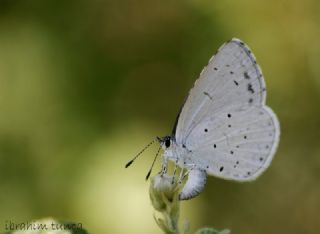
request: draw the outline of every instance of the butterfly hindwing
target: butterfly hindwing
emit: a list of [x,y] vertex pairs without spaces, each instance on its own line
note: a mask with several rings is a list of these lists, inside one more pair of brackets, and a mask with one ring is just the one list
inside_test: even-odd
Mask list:
[[259,175],[267,168],[271,161],[279,140],[279,129],[278,120],[270,108],[266,107],[258,107],[252,106],[246,109],[231,109],[226,112],[220,113],[214,117],[207,118],[193,129],[187,139],[188,150],[192,151],[192,163],[198,165],[207,170],[208,174],[213,175],[227,179],[242,181],[255,179]]

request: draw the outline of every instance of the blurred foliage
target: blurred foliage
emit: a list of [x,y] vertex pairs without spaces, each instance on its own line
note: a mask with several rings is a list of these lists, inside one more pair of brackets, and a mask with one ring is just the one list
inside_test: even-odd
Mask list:
[[268,103],[277,114],[280,120],[282,132],[279,149],[271,166],[263,176],[253,183],[238,184],[210,177],[205,191],[198,197],[181,205],[182,221],[187,217],[192,224],[191,233],[203,226],[228,227],[235,233],[317,233],[320,228],[318,209],[320,205],[320,146],[318,142],[320,135],[320,46],[316,41],[320,34],[320,2],[316,0],[271,1],[235,0],[218,1],[198,0],[175,1],[161,0],[150,1],[146,0],[40,1],[0,0],[0,231],[6,220],[21,222],[51,216],[63,220],[76,220],[93,233],[160,233],[154,222],[148,196],[148,184],[143,180],[155,151],[152,147],[130,170],[123,170],[124,165],[136,151],[155,136],[161,136],[170,133],[177,113],[188,91],[204,66],[215,51],[223,42],[233,37],[241,38],[250,46],[263,70],[268,90]]

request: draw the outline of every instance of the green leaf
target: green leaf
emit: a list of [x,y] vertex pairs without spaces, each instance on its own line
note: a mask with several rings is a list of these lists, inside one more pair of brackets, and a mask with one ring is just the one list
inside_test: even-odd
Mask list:
[[230,234],[230,230],[226,229],[221,231],[218,231],[213,228],[211,228],[205,227],[207,228],[202,228],[198,230],[195,234]]

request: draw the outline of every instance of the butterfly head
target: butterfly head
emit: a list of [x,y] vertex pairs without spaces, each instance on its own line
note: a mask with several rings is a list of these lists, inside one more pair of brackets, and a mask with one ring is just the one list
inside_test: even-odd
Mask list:
[[157,139],[164,150],[165,150],[169,149],[172,144],[172,137],[170,136],[166,136],[164,137],[157,137]]

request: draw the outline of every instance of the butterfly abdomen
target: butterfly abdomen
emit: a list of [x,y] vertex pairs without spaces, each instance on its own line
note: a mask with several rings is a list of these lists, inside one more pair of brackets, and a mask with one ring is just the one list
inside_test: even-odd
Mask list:
[[207,174],[205,170],[201,169],[193,169],[189,171],[188,179],[180,194],[179,195],[179,199],[182,200],[187,200],[195,197],[203,191],[201,190],[203,190],[207,180]]

